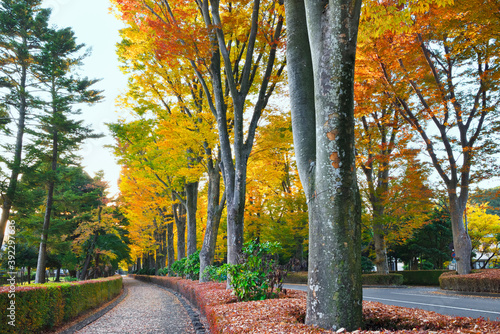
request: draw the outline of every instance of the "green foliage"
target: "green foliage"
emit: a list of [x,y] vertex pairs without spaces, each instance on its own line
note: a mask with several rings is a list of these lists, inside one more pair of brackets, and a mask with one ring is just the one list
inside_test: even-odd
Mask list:
[[[83,312],[100,305],[110,300],[119,294],[122,288],[122,278],[117,276],[111,278],[73,283],[53,283],[46,285],[31,285],[16,288],[15,307],[15,333],[38,333],[61,325],[77,316]],[[7,323],[12,320],[7,317],[8,312],[2,312],[0,324],[0,333],[12,333],[12,326]],[[0,306],[3,310],[7,310],[13,298],[9,298],[9,291],[5,289],[0,292]]]
[[447,270],[407,270],[403,271],[396,272],[403,276],[403,284],[408,285],[420,285],[439,286],[439,278],[443,273],[450,272]]
[[448,213],[443,210],[434,209],[430,216],[430,221],[421,228],[414,231],[412,237],[407,240],[403,245],[399,245],[393,246],[389,255],[400,259],[406,264],[408,269],[419,269],[423,270],[438,269],[442,269],[445,262],[451,260],[451,251],[450,246],[453,241],[451,227],[451,221]]
[[274,290],[275,286],[277,292],[281,291],[282,284],[285,273],[278,269],[277,262],[275,255],[281,248],[280,244],[276,242],[269,242],[259,243],[255,241],[244,243],[242,258],[239,264],[225,264],[218,273],[219,275],[225,270],[233,288],[233,292],[240,301],[261,300],[275,296]]
[[203,274],[207,280],[219,282],[222,282],[227,280],[227,264],[225,264],[219,267],[212,265],[207,266],[204,271]]
[[161,276],[168,276],[168,267],[163,267],[165,268],[162,268],[158,270],[158,274]]
[[200,261],[199,256],[200,252],[199,250],[194,253],[185,258],[184,258],[173,263],[171,267],[172,272],[177,276],[193,280],[199,279],[200,265]]
[[363,273],[362,278],[363,285],[402,285],[403,283],[403,276],[399,274],[364,274]]

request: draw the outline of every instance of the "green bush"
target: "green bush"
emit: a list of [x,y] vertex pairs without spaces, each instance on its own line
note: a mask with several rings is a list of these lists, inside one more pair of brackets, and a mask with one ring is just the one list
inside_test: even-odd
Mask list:
[[404,271],[398,271],[397,274],[403,275],[403,284],[408,285],[413,285],[434,286],[439,286],[439,277],[444,273],[449,272],[449,270],[406,270]]
[[172,264],[171,269],[174,274],[179,277],[187,278],[193,280],[197,280],[199,277],[200,265],[200,261],[199,257],[200,251],[196,251],[196,252],[183,259],[176,261]]
[[158,274],[161,276],[167,276],[168,274],[168,267],[164,267],[164,268],[159,269]]
[[220,278],[225,273],[230,279],[230,283],[233,289],[233,292],[239,301],[261,300],[275,296],[275,287],[277,292],[281,291],[283,279],[285,272],[279,269],[277,259],[273,258],[281,248],[280,244],[276,242],[269,242],[259,243],[255,241],[245,243],[242,251],[242,255],[239,264],[226,264],[216,271]]
[[362,281],[363,285],[399,285],[403,284],[403,276],[398,274],[363,274],[362,277]]
[[7,312],[2,312],[0,318],[0,333],[38,333],[59,326],[89,309],[96,307],[118,295],[122,287],[122,279],[120,275],[112,278],[66,283],[50,283],[16,287],[15,298],[10,298],[9,287],[3,287],[0,291],[0,309],[7,310],[13,300],[15,303],[15,327],[8,324],[13,320]]
[[227,280],[227,265],[219,266],[210,265],[205,268],[203,275],[205,278],[207,280],[219,282],[222,282]]

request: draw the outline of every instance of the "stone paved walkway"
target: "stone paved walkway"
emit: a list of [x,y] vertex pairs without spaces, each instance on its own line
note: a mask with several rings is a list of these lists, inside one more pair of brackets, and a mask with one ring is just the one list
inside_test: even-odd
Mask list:
[[152,284],[144,283],[126,276],[123,280],[124,285],[128,288],[128,294],[126,298],[110,311],[98,319],[77,332],[79,334],[98,334],[119,333],[142,334],[158,333],[179,334],[194,334],[196,333],[191,320],[186,310],[177,297],[171,293]]

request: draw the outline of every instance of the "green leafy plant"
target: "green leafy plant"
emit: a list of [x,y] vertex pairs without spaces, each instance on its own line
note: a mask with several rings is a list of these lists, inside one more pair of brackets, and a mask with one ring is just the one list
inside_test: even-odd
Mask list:
[[278,262],[276,257],[277,253],[281,248],[280,244],[276,242],[269,242],[259,243],[255,240],[244,244],[242,255],[239,264],[227,264],[218,269],[214,272],[217,277],[221,277],[225,273],[230,279],[230,283],[233,288],[233,292],[239,301],[260,300],[271,298],[281,291],[283,279],[286,275],[285,271],[279,269]]
[[168,274],[168,267],[164,267],[164,268],[159,269],[158,274],[161,276],[167,276]]
[[203,273],[203,274],[206,279],[211,281],[222,282],[227,280],[227,264],[222,265],[218,267],[219,266],[210,265],[206,267]]
[[194,280],[198,279],[200,270],[200,264],[199,255],[200,251],[196,251],[196,252],[192,254],[187,257],[177,261],[172,264],[171,269],[176,276]]

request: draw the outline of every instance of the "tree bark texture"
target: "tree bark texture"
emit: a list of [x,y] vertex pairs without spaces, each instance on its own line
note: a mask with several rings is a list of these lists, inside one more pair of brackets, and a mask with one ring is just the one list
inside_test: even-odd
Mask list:
[[193,182],[191,183],[186,183],[185,187],[186,197],[187,226],[187,254],[188,256],[196,252],[197,250],[196,215],[197,209],[198,187],[198,182]]
[[353,96],[355,51],[361,1],[320,1],[286,0],[285,5],[287,13],[288,44],[287,53],[294,141],[299,172],[307,196],[309,212],[309,264],[306,324],[337,330],[341,328],[352,330],[360,328],[362,319],[361,258],[360,228],[361,224],[361,205],[357,183],[355,166]]
[[177,261],[186,257],[186,219],[185,210],[183,204],[173,204],[173,208],[174,218],[177,229]]
[[[27,108],[26,88],[28,61],[22,57],[19,63],[21,68],[21,75],[19,88],[19,114],[17,126],[18,126],[16,138],[16,142],[14,156],[14,160],[11,167],[11,173],[8,186],[5,194],[2,194],[3,203],[2,204],[2,213],[0,217],[0,245],[2,245],[5,236],[5,232],[11,209],[13,200],[17,189],[18,177],[20,173],[22,158],[23,144],[23,140],[25,128],[25,123]],[[27,43],[26,39],[22,39],[25,45]],[[23,46],[27,49],[27,45]]]
[[175,262],[174,238],[174,230],[173,232],[174,227],[172,222],[167,224],[167,256],[168,264],[167,264],[169,276],[170,275],[172,274],[171,269],[172,264]]
[[[40,244],[38,258],[36,275],[35,279],[35,283],[45,283],[45,269],[47,257],[46,250],[52,210],[54,190],[55,186],[55,180],[57,167],[58,157],[58,133],[56,130],[53,134],[52,143],[51,171],[48,184],[47,191],[46,205],[43,224]],[[56,112],[54,109],[54,115]]]
[[207,221],[205,234],[203,244],[199,255],[200,261],[200,271],[199,282],[206,282],[207,280],[203,274],[203,272],[207,266],[212,265],[214,260],[217,237],[218,231],[223,209],[225,204],[225,193],[220,201],[220,171],[216,162],[215,165],[211,159],[208,165],[208,175],[209,181],[207,199],[208,199],[207,208]]

